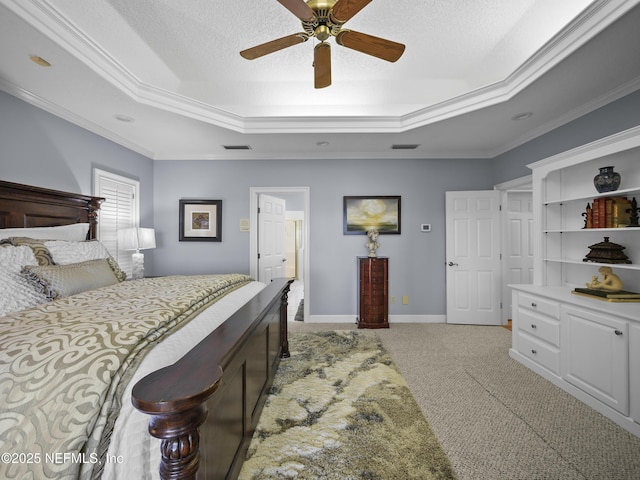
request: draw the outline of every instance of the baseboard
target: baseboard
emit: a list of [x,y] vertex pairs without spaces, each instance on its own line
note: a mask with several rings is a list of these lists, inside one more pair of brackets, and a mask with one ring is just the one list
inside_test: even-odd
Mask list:
[[[446,315],[389,315],[389,324],[398,323],[446,323]],[[351,314],[352,315],[310,315],[309,319],[305,319],[305,322],[312,323],[356,323],[356,316]]]
[[446,323],[446,315],[431,315],[427,314],[425,315],[389,315],[389,323]]

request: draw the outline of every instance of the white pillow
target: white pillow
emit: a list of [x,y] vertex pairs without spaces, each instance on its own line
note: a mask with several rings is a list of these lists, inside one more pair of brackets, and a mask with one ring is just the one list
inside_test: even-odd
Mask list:
[[46,295],[38,290],[28,278],[21,274],[22,267],[32,265],[39,265],[31,248],[27,246],[15,246],[7,245],[5,246],[0,246],[0,285],[2,285],[0,292],[0,317],[43,303],[47,301]]
[[77,242],[60,240],[44,241],[44,245],[49,252],[54,263],[58,265],[69,265],[92,260],[107,259],[119,281],[124,281],[126,277],[126,273],[121,270],[116,261],[112,257],[104,245],[98,241],[85,241]]
[[26,237],[44,240],[58,240],[81,241],[86,240],[89,229],[89,223],[79,223],[69,225],[49,227],[17,228],[12,228],[0,229],[0,239],[12,237]]
[[98,241],[82,241],[78,242],[62,240],[51,240],[43,242],[45,246],[49,251],[54,263],[60,265],[66,265],[90,260],[103,259],[108,258],[110,255],[105,246]]

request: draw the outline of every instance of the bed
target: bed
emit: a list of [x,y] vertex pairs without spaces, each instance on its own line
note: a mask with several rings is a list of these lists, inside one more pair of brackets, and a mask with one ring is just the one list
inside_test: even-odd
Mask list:
[[290,280],[277,279],[265,286],[243,274],[173,276],[124,281],[116,263],[95,238],[100,198],[0,181],[0,270],[9,276],[3,287],[3,296],[16,279],[20,288],[36,286],[37,293],[24,304],[10,304],[0,314],[0,478],[91,478],[232,479],[237,477],[279,361],[289,355],[286,311]]

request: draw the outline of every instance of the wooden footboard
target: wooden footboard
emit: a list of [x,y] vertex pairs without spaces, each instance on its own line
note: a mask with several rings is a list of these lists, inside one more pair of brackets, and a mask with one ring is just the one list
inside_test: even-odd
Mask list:
[[138,382],[133,388],[132,401],[137,409],[151,416],[149,431],[155,437],[162,439],[160,476],[163,480],[212,479],[233,479],[237,477],[264,404],[265,395],[272,382],[280,358],[289,356],[287,325],[287,299],[291,280],[276,279],[176,363],[152,373]]

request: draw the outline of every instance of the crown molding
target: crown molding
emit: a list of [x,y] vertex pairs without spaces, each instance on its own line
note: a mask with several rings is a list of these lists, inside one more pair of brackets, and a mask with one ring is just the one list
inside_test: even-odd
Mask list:
[[402,116],[344,117],[340,116],[322,117],[299,116],[295,117],[242,117],[210,104],[142,82],[115,59],[93,42],[90,37],[68,22],[64,17],[50,2],[43,0],[8,0],[6,5],[27,22],[47,35],[107,81],[137,102],[180,115],[241,133],[401,133],[506,101],[524,89],[629,10],[637,3],[623,0],[601,0],[594,3],[505,80],[470,92]]
[[154,158],[153,152],[118,135],[113,132],[98,125],[50,101],[32,93],[5,80],[0,78],[0,90],[5,92],[45,111],[55,116],[63,119],[79,127],[122,146],[132,151],[148,158]]

